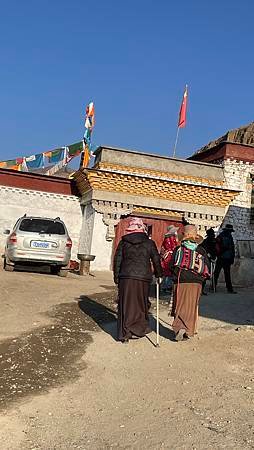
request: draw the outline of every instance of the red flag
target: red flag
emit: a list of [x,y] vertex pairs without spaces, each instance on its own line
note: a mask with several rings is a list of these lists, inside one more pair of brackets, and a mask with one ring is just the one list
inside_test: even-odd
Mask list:
[[186,121],[187,103],[188,92],[187,89],[187,84],[185,88],[185,89],[181,106],[179,114],[178,128],[184,128],[186,125]]

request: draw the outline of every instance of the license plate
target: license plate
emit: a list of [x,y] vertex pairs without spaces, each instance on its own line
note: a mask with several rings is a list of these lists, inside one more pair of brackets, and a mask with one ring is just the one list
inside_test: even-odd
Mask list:
[[34,248],[39,248],[46,249],[50,248],[50,244],[49,242],[37,241],[31,241],[31,247]]

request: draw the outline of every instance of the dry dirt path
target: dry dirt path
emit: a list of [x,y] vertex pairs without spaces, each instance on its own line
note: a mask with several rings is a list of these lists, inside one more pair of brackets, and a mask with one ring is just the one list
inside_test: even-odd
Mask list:
[[161,301],[161,346],[157,350],[152,344],[155,340],[155,333],[149,335],[150,339],[134,340],[128,345],[123,345],[115,341],[115,318],[114,301],[115,295],[110,275],[101,273],[95,277],[78,277],[73,275],[69,278],[62,279],[44,274],[20,273],[5,273],[0,270],[1,294],[0,343],[0,402],[1,407],[0,426],[1,450],[31,450],[108,449],[112,448],[127,449],[250,449],[254,448],[254,386],[253,355],[254,291],[241,289],[238,295],[230,296],[222,291],[202,298],[199,334],[195,339],[178,344],[171,340],[170,319],[167,314],[167,306]]

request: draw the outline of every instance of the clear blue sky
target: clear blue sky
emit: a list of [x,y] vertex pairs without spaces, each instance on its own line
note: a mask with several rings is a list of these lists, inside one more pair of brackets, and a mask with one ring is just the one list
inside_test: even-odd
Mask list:
[[189,103],[187,127],[181,131],[178,150],[178,157],[185,157],[212,139],[222,135],[226,130],[254,121],[253,107],[254,103],[253,82],[254,65],[253,50],[253,34],[254,2],[250,0],[215,0],[211,1],[191,0],[174,1],[166,0],[98,0],[94,1],[80,0],[2,1],[0,24],[0,56],[1,60],[0,81],[1,90],[0,103],[1,112],[0,129],[0,160],[37,153],[80,140],[83,134],[83,115],[86,103],[93,99],[96,109],[96,125],[93,137],[94,144],[116,146],[167,155],[172,151],[179,109],[185,83],[189,83]]

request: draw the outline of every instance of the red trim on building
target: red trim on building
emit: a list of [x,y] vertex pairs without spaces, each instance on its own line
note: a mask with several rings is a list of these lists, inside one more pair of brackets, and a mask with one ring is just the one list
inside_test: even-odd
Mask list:
[[195,154],[188,158],[188,159],[198,161],[207,162],[211,162],[216,161],[222,159],[224,159],[225,155],[225,144],[219,144],[218,146],[210,148],[206,150],[199,153]]
[[234,143],[227,143],[226,146],[226,158],[234,159],[239,161],[250,162],[254,162],[254,147],[252,146],[243,145]]
[[215,162],[219,160],[231,159],[239,161],[250,162],[254,162],[254,147],[242,144],[236,143],[225,143],[225,142],[213,147],[208,149],[204,151],[193,155],[187,159],[194,160],[204,162]]
[[78,196],[78,193],[75,182],[74,180],[58,177],[25,172],[21,172],[9,169],[0,168],[0,185],[2,186],[17,187],[15,188],[34,190],[40,191],[44,192]]

